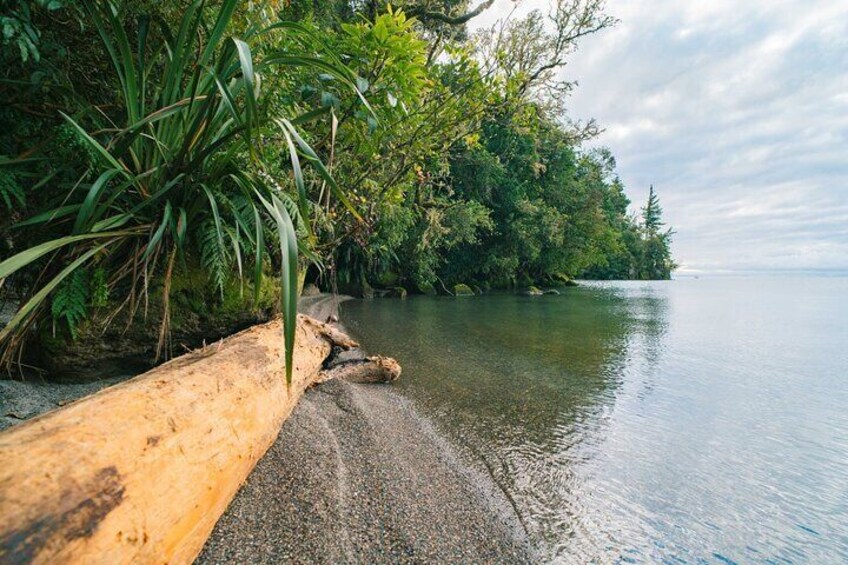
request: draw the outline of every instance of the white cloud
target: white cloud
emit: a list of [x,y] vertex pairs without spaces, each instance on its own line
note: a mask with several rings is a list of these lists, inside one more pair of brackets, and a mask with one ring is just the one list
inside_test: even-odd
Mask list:
[[[651,183],[659,190],[667,221],[677,229],[675,256],[690,269],[709,270],[735,269],[848,268],[848,3],[843,0],[779,0],[766,2],[651,0],[608,0],[608,12],[622,21],[617,27],[585,39],[564,74],[567,79],[580,81],[570,103],[572,118],[596,118],[606,131],[597,142],[612,147],[621,175],[635,204],[641,204]],[[488,25],[511,10],[513,2],[501,0],[475,24]],[[534,8],[547,9],[548,2],[525,2],[520,5],[519,14]]]

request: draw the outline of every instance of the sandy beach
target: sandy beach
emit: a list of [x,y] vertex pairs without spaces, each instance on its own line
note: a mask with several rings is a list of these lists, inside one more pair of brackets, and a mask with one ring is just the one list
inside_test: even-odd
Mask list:
[[[196,563],[410,563],[433,562],[472,563],[524,563],[533,561],[525,533],[513,508],[491,477],[437,431],[436,426],[418,412],[412,402],[386,385],[365,385],[333,380],[309,389],[284,425],[276,441],[246,481],[213,532]],[[119,377],[78,385],[0,381],[0,430],[121,381],[127,377]],[[300,310],[323,321],[337,312],[342,297],[324,295],[302,299]]]
[[[283,426],[276,442],[255,469],[217,525],[197,564],[253,563],[526,563],[532,560],[524,531],[511,505],[489,475],[477,468],[436,430],[434,424],[417,412],[412,403],[386,385],[363,385],[331,380],[308,391]],[[322,320],[338,312],[338,304],[348,298],[325,295],[301,299],[300,311]]]
[[284,426],[275,444],[262,459],[216,527],[197,563],[527,563],[531,560],[519,521],[491,478],[475,470],[436,431],[431,423],[417,414],[412,405],[385,385],[359,385],[333,380],[308,391]]

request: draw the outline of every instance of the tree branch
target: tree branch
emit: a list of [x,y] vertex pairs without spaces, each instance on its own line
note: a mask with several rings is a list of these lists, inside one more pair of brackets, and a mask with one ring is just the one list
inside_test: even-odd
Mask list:
[[453,16],[441,12],[429,11],[423,6],[418,6],[404,9],[407,15],[418,18],[420,20],[435,20],[450,25],[461,25],[466,23],[486,10],[494,3],[494,0],[485,0],[476,8],[462,15]]

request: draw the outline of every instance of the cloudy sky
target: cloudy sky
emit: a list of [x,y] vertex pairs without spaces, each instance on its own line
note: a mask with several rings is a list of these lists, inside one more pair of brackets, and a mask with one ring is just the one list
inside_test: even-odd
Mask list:
[[[605,131],[597,143],[611,147],[634,205],[642,205],[651,182],[659,193],[667,221],[678,231],[673,249],[683,272],[710,271],[848,269],[848,0],[608,0],[606,11],[621,21],[616,27],[584,40],[563,75],[580,83],[570,103],[572,118],[596,118]],[[498,0],[492,8],[474,23],[487,26],[513,9],[511,0]],[[547,9],[547,0],[523,0],[520,10]]]

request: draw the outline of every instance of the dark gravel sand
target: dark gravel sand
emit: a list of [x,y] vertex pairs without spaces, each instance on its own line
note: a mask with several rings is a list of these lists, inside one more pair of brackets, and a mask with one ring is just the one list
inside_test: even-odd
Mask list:
[[46,412],[57,409],[75,400],[95,393],[102,389],[126,380],[130,376],[121,376],[92,382],[77,384],[62,384],[37,381],[33,382],[28,381],[0,380],[0,431]]
[[197,563],[523,563],[532,562],[521,526],[504,496],[488,476],[476,470],[415,411],[409,401],[391,390],[390,385],[360,385],[332,380],[307,392],[283,427],[277,441],[260,462],[217,525]]
[[[285,423],[276,442],[258,464],[218,524],[196,564],[265,563],[527,563],[532,561],[524,531],[513,509],[489,475],[478,470],[434,429],[432,423],[417,413],[410,401],[393,391],[390,385],[363,385],[331,380],[308,391]],[[300,310],[322,321],[338,311],[338,304],[349,297],[322,295],[301,299]]]

